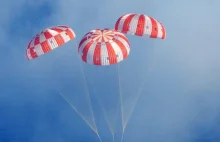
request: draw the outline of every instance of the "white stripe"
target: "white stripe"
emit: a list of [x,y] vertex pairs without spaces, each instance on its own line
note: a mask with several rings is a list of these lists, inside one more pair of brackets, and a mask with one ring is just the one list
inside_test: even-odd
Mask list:
[[64,42],[68,42],[70,39],[70,37],[65,33],[67,32],[61,32],[60,34],[64,40]]
[[104,29],[103,32],[105,34],[107,34],[112,31],[110,30]]
[[149,17],[145,15],[145,22],[146,24],[145,29],[146,27],[145,34],[146,34],[150,36],[152,32],[152,23]]
[[163,34],[162,27],[162,25],[157,21],[156,20],[158,32],[157,36],[158,38],[162,38]]
[[107,40],[106,36],[103,36],[104,40],[104,42],[108,42],[108,38]]
[[114,41],[112,39],[107,42],[112,43],[114,42]]
[[102,40],[103,35],[101,35],[96,38],[100,39],[98,40],[98,44],[99,44],[103,41]]
[[113,49],[114,49],[115,52],[118,57],[117,58],[117,63],[123,60],[123,54],[121,49],[120,49],[119,45],[114,42],[111,43]]
[[50,47],[52,50],[56,48],[57,46],[58,48],[58,45],[54,37],[52,37],[47,40],[47,41],[50,46]]
[[93,60],[94,56],[94,52],[96,45],[97,44],[92,44],[89,48],[89,50],[88,50],[86,58],[87,58],[87,63],[92,64],[94,64]]
[[30,49],[28,47],[27,52],[27,56],[29,59],[33,59],[30,53]]
[[[117,63],[120,62],[122,52],[121,51],[119,47],[114,45],[118,45],[114,43],[116,42],[112,42],[110,43],[112,47],[112,48],[114,51],[116,55],[116,61]],[[123,60],[123,55],[122,58]]]
[[99,39],[98,42],[101,42],[99,41],[100,39],[99,40],[100,36],[99,35],[94,37],[93,35],[93,39],[95,43],[97,39]]
[[106,45],[106,43],[104,42],[99,43],[101,44],[101,64],[104,65],[109,65],[109,59],[107,59],[108,57],[108,51]]
[[47,31],[53,36],[57,36],[55,35],[60,34],[58,32],[54,30],[49,29]]
[[39,56],[45,53],[43,51],[41,45],[42,44],[39,44],[35,46],[34,51],[36,52],[37,56]]
[[130,52],[130,47],[127,41],[122,38],[117,36],[118,37],[114,37],[117,39],[121,42],[123,43],[123,44],[126,48],[128,55]]
[[120,32],[115,32],[114,36],[120,35],[124,37],[126,36],[122,33]]
[[120,20],[118,26],[118,30],[121,31],[122,31],[124,23],[128,16],[132,15],[131,14],[127,14],[123,16]]
[[131,22],[129,24],[129,28],[127,34],[131,34],[134,35],[136,33],[138,22],[140,15],[135,15],[131,20]]
[[44,33],[43,33],[39,35],[39,42],[41,43],[45,41],[46,41],[46,37],[45,37]]

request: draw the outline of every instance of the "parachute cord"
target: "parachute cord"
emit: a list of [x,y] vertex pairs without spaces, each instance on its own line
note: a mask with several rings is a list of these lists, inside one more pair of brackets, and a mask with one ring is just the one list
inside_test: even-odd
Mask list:
[[[116,122],[118,115],[120,109],[119,108],[120,103],[118,103],[116,113],[114,124],[114,131],[115,129]],[[113,141],[114,142],[115,140],[115,135],[116,134],[112,133]]]
[[124,129],[125,129],[127,125],[129,120],[130,120],[130,118],[133,113],[137,103],[142,93],[145,83],[145,80],[142,85],[137,94],[137,97],[134,102],[134,106],[132,107],[129,115],[128,114],[128,118],[126,122],[125,121],[125,125]]
[[98,133],[97,132],[98,139],[99,137],[100,142],[102,142],[102,140]]
[[95,127],[94,129],[91,125],[83,116],[78,110],[69,100],[70,99],[67,99],[61,92],[59,93],[61,97],[65,100],[76,113],[86,122],[86,125],[87,123],[89,127],[96,133],[97,133],[97,128]]
[[128,118],[125,124],[125,129],[127,125],[127,124],[130,119],[131,115],[132,115],[137,103],[139,99],[142,94],[144,87],[144,86],[147,81],[146,78],[147,80],[147,72],[151,70],[151,69],[154,64],[151,62],[154,62],[155,58],[154,53],[155,55],[155,48],[153,52],[152,54],[153,54],[150,60],[152,61],[150,62],[146,72],[146,77],[145,75],[144,80],[140,88],[137,93],[137,97],[134,102],[134,105],[131,110],[129,116],[128,114]]
[[82,64],[80,63],[81,70],[83,75],[83,78],[85,82],[86,86],[86,91],[89,102],[90,110],[92,114],[93,118],[93,122],[95,123],[97,136],[100,138],[96,124],[95,117],[94,118],[94,113],[91,102],[90,95],[88,87],[88,85],[85,74],[84,75],[84,70]]
[[121,108],[121,114],[122,120],[123,132],[125,128],[125,127],[124,123],[125,125],[124,121],[124,117],[123,106],[123,100],[121,90],[120,76],[119,73],[119,63],[117,66],[118,71],[117,69],[118,74],[118,78],[119,90],[120,102],[121,106],[120,104]]
[[[92,118],[96,128],[96,133],[100,140],[102,142],[101,137],[100,139],[99,133],[97,128],[95,119],[94,114],[94,113],[91,102],[89,90],[87,80],[86,82],[86,77],[84,72],[83,65],[81,63],[82,63],[79,55],[78,54],[78,58],[80,62],[79,64],[80,64],[80,68],[83,75],[83,77],[85,84],[86,88],[86,92],[89,102],[90,110],[92,114],[92,117],[94,118]],[[76,38],[76,46],[78,46],[78,42]]]
[[[97,96],[97,95],[94,96],[96,97],[98,101],[98,105],[99,104],[104,115],[105,121],[107,122],[108,126],[113,138],[113,142],[114,142],[114,132],[115,134],[114,126],[112,126],[111,125],[107,116],[106,111],[103,106],[100,100]],[[96,88],[94,86],[94,93],[97,94]],[[114,121],[114,125],[115,125],[116,121],[115,119]],[[117,109],[116,113],[117,112],[116,114],[118,114],[118,109]],[[118,108],[118,106],[116,107]],[[117,118],[117,115],[116,116]]]
[[80,65],[83,76],[83,78],[85,82],[86,86],[86,91],[89,102],[89,107],[90,105],[91,112],[93,116],[93,120],[95,124],[96,125],[94,117],[94,113],[92,107],[90,96],[90,95],[87,82],[86,79],[83,68],[81,64],[80,62]]
[[[114,129],[112,128],[108,118],[105,110],[102,104],[101,103],[99,98],[95,95],[97,99],[100,106],[101,106],[101,110],[103,111],[104,115],[104,117],[108,125],[110,131],[113,136],[114,134]],[[93,91],[96,93],[96,90]]]
[[[108,126],[113,138],[113,142],[116,140],[114,140],[115,138],[115,125],[117,117],[117,116],[119,109],[118,110],[120,103],[118,103],[116,113],[114,120],[114,123],[112,127],[107,116],[106,111],[103,106],[100,100],[97,96],[96,94],[95,96],[97,99],[103,113],[104,113],[104,117],[108,125]],[[97,94],[96,88],[94,86],[94,93]]]
[[121,139],[121,142],[123,142],[124,134],[124,129],[123,131]]

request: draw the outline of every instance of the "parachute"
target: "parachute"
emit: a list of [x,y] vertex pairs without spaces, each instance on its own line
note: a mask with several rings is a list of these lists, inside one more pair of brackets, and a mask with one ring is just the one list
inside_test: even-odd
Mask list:
[[110,65],[118,63],[127,58],[130,52],[130,44],[128,40],[125,35],[121,33],[114,30],[111,30],[107,28],[105,29],[99,29],[91,30],[91,31],[84,35],[79,44],[78,48],[78,52],[81,57],[81,59],[85,62],[89,64],[102,66],[106,65]]
[[[124,34],[129,34],[139,36],[139,37],[147,35],[151,38],[158,38],[165,39],[166,35],[166,31],[163,25],[155,19],[146,15],[142,14],[132,14],[134,13],[123,15],[116,21],[114,29],[94,29],[85,34],[80,41],[78,45],[78,52],[80,59],[79,59],[82,64],[84,62],[91,65],[105,66],[117,64],[117,83],[113,83],[117,85],[119,97],[117,95],[113,100],[117,97],[120,100],[115,103],[115,107],[107,107],[109,111],[105,110],[102,104],[105,104],[100,102],[100,98],[96,97],[103,112],[106,120],[108,124],[114,140],[115,132],[116,117],[111,122],[107,117],[113,114],[112,112],[113,108],[117,108],[116,109],[115,117],[118,113],[118,109],[120,104],[121,111],[122,133],[121,142],[123,141],[125,129],[134,109],[144,87],[145,80],[141,85],[137,86],[140,87],[134,94],[133,98],[126,93],[127,99],[124,98],[123,95],[121,79],[119,68],[120,64],[117,63],[124,61],[130,54],[130,43],[128,39]],[[57,48],[70,41],[76,38],[74,31],[69,27],[62,25],[58,26],[52,27],[46,29],[39,33],[30,41],[26,50],[26,55],[29,60],[34,59]],[[99,135],[98,129],[95,121],[94,114],[90,97],[90,92],[83,66],[80,64],[82,76],[83,77],[86,99],[89,109],[89,113],[81,112],[71,102],[69,98],[59,91],[61,96],[93,130],[96,133],[100,140],[102,142],[101,138]],[[94,89],[95,88],[93,85],[93,93],[96,94],[98,89]],[[94,80],[98,79],[94,77],[92,81],[91,79],[90,81],[92,85]],[[131,103],[127,103],[129,105],[125,105],[128,101],[132,101]],[[124,110],[129,110],[126,114]],[[87,119],[91,116],[91,120]],[[104,70],[103,69],[104,73],[108,70]],[[114,103],[110,102],[111,106]],[[105,98],[107,96],[101,95]],[[109,74],[105,74],[106,77]],[[111,91],[105,91],[106,93]],[[99,90],[106,89],[103,88]],[[109,101],[110,99],[106,100]]]
[[115,30],[116,30],[125,34],[129,34],[139,36],[149,35],[150,38],[158,38],[165,39],[166,35],[166,31],[163,25],[155,19],[149,16],[142,14],[138,14],[130,13],[132,14],[127,14],[123,15],[119,18],[115,24]]
[[26,50],[26,56],[28,59],[29,60],[34,59],[57,48],[71,40],[75,38],[76,36],[74,32],[70,27],[62,25],[58,25],[60,26],[56,26],[48,28],[47,28],[39,33],[30,41]]

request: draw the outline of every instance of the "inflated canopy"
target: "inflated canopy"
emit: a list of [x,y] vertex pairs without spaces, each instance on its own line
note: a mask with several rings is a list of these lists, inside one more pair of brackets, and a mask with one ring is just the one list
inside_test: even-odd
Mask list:
[[80,56],[83,61],[89,64],[98,65],[110,65],[118,63],[128,57],[130,50],[130,45],[128,40],[125,35],[121,33],[114,30],[106,29],[100,30],[102,29],[96,29],[91,31],[84,35],[84,36],[80,42],[78,47],[78,51]]
[[163,25],[155,19],[149,16],[142,14],[137,14],[131,13],[133,14],[127,14],[123,15],[119,18],[115,24],[115,30],[116,30],[125,34],[129,34],[138,36],[142,36],[147,35],[151,38],[158,38],[165,39],[166,35],[166,31]]
[[30,60],[36,58],[57,48],[71,40],[75,38],[76,36],[74,32],[70,27],[61,25],[60,26],[56,26],[48,28],[39,33],[30,41],[26,50],[26,55],[29,61]]

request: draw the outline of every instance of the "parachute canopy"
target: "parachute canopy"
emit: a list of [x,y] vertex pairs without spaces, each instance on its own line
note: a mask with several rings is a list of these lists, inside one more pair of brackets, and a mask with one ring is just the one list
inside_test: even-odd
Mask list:
[[71,40],[75,38],[76,36],[73,30],[70,28],[66,26],[62,25],[58,26],[56,26],[48,28],[39,33],[30,41],[26,50],[26,55],[29,61],[30,60],[39,57],[39,56],[51,51]]
[[78,51],[80,56],[83,61],[89,64],[98,65],[109,65],[118,63],[128,57],[128,56],[130,52],[130,44],[128,40],[125,35],[121,33],[114,30],[111,30],[107,28],[102,30],[98,29],[92,30],[86,34],[84,36],[80,42],[78,47]]
[[140,36],[149,35],[150,38],[158,38],[165,39],[166,35],[166,32],[164,26],[159,22],[155,19],[149,16],[142,14],[136,14],[132,13],[130,14],[122,15],[117,21],[115,25],[115,30],[126,34],[130,34]]

